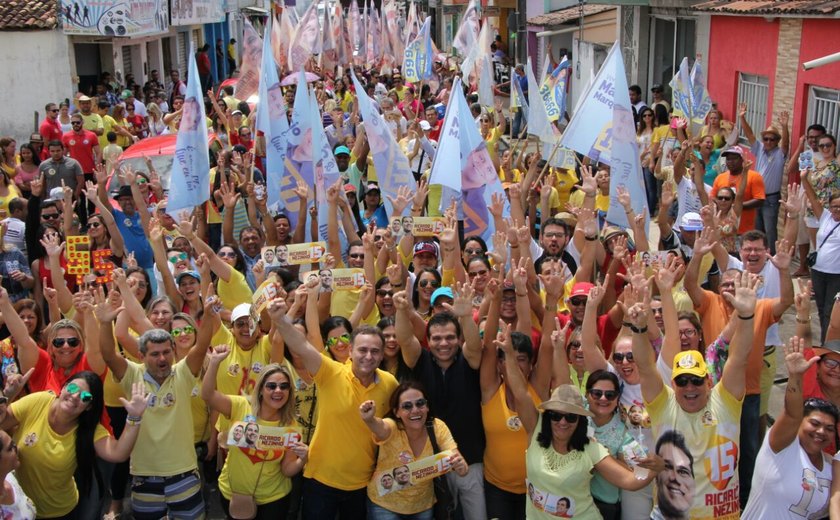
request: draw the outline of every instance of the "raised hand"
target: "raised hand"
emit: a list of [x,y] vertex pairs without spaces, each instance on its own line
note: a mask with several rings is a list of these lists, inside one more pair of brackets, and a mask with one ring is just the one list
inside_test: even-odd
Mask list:
[[292,190],[298,197],[303,204],[310,198],[310,190],[308,185],[304,181],[299,180],[296,187]]
[[787,197],[781,201],[781,205],[787,213],[798,215],[804,207],[806,194],[804,190],[800,185],[794,184],[788,185]]
[[676,195],[672,183],[668,182],[664,182],[662,188],[660,199],[660,205],[664,208],[669,208],[673,204],[676,199]]
[[821,356],[814,356],[809,359],[805,359],[804,352],[808,345],[805,339],[794,336],[789,341],[788,345],[784,346],[785,362],[789,375],[795,375],[802,376],[808,369],[819,361]]
[[25,386],[34,373],[35,369],[34,367],[29,369],[26,373],[22,375],[18,373],[6,375],[6,378],[3,390],[3,395],[7,397],[10,400],[17,396]]
[[[32,196],[40,197],[43,195],[44,185],[44,179],[43,174],[38,177],[30,181],[30,188]],[[107,175],[106,178],[103,182],[107,182]]]
[[628,191],[622,186],[617,186],[617,198],[619,202],[625,210],[626,213],[632,210],[632,203],[630,195]]
[[528,262],[526,258],[520,258],[517,266],[512,266],[512,276],[515,289],[517,293],[526,292],[527,290],[528,273],[527,266]]
[[207,355],[208,362],[213,365],[217,365],[227,358],[230,352],[230,347],[226,344],[221,344],[210,348]]
[[232,210],[238,202],[241,196],[236,190],[232,181],[228,183],[221,182],[220,187],[220,193],[222,197],[224,208],[227,210]]
[[457,283],[453,292],[453,304],[443,303],[444,308],[455,316],[460,318],[472,315],[473,309],[472,305],[475,294],[475,287],[474,289],[475,280],[471,283]]
[[727,293],[723,293],[724,298],[730,303],[737,312],[739,316],[745,317],[754,315],[757,300],[756,291],[759,281],[759,276],[746,272],[742,272],[739,277],[735,279],[735,294]]
[[425,178],[421,178],[417,185],[416,191],[414,195],[413,204],[413,209],[418,210],[422,209],[425,203],[427,197],[429,193],[429,185]]
[[765,254],[775,267],[780,270],[785,270],[789,269],[792,259],[794,250],[794,246],[790,244],[786,239],[782,239],[776,242],[776,256],[771,256],[769,252],[765,252]]
[[685,267],[682,262],[678,262],[676,255],[669,255],[665,261],[659,268],[655,274],[655,281],[661,293],[672,290],[677,281],[682,277],[685,271]]
[[46,236],[40,240],[41,245],[43,246],[48,256],[55,256],[61,253],[65,246],[64,242],[59,243],[60,237],[56,234],[52,234],[54,235]]
[[402,310],[409,311],[412,307],[412,303],[408,296],[406,290],[395,292],[393,296],[393,301],[394,305],[397,310]]
[[124,310],[123,306],[114,306],[111,301],[105,297],[104,290],[101,286],[94,292],[93,299],[93,312],[97,320],[98,320],[102,323],[109,323],[114,321],[119,314]]
[[506,200],[506,196],[502,193],[493,193],[491,196],[491,203],[489,207],[490,214],[497,218],[502,218],[503,213]]
[[744,102],[742,102],[738,104],[738,113],[739,117],[745,117],[747,113],[748,109],[748,105]]
[[359,408],[360,415],[363,421],[368,422],[372,421],[375,417],[375,402],[371,400],[367,400],[362,403]]
[[704,255],[712,251],[717,242],[714,236],[714,231],[710,228],[707,227],[702,230],[697,238],[696,238],[693,250],[694,255]]
[[393,207],[393,215],[402,215],[405,209],[412,200],[410,189],[406,186],[400,186],[398,189],[396,198],[392,198],[391,196],[386,194],[386,198],[390,201]]
[[506,236],[504,232],[500,231],[496,231],[493,235],[492,240],[493,245],[492,250],[488,252],[488,256],[493,260],[495,265],[501,268],[506,264],[508,250],[507,252]]
[[546,293],[546,295],[551,295],[558,298],[562,296],[567,278],[567,274],[561,262],[552,262],[547,273],[540,274],[539,276]]
[[582,165],[580,169],[581,169],[581,182],[582,180],[581,188],[587,196],[595,196],[597,191],[597,183],[591,167],[586,165]]
[[272,322],[278,323],[287,318],[288,306],[284,298],[278,297],[270,301],[266,309]]
[[586,308],[589,309],[597,310],[606,293],[606,289],[610,281],[610,276],[606,275],[603,283],[596,283],[590,291],[587,297]]
[[790,117],[790,115],[788,111],[783,111],[781,112],[780,112],[778,120],[781,127],[787,127],[789,123]]
[[797,316],[810,316],[812,288],[812,281],[802,278],[798,278],[797,280],[799,288],[799,293],[795,295],[795,301],[794,303]]
[[137,382],[132,384],[131,400],[127,400],[122,397],[119,398],[129,417],[141,417],[143,414],[149,402],[149,393],[145,391],[145,382]]

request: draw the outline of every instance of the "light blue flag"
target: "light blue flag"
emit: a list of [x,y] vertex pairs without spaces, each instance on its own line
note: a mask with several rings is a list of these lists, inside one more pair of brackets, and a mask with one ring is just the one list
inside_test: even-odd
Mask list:
[[623,61],[619,46],[615,43],[591,86],[584,95],[583,99],[562,136],[560,144],[587,156],[594,162],[610,164],[610,207],[605,219],[610,223],[625,228],[629,227],[624,210],[617,199],[618,186],[629,191],[634,211],[639,214],[647,208],[635,130]]
[[692,106],[693,111],[691,125],[692,135],[698,135],[705,123],[705,119],[712,108],[712,100],[705,84],[705,77],[699,60],[696,60],[692,68],[691,74]]
[[433,49],[431,39],[431,17],[427,17],[416,38],[407,45],[404,52],[403,67],[403,75],[406,81],[413,82],[418,82],[422,80],[427,80],[432,78]]
[[[374,106],[373,101],[366,95],[364,87],[353,74],[353,80],[359,104],[359,109],[364,123],[364,127],[374,164],[380,188],[386,208],[386,212],[389,216],[393,216],[393,207],[388,197],[395,198],[400,187],[405,186],[415,192],[416,185],[408,158],[402,151],[393,134],[389,129],[382,116]],[[410,205],[405,211],[410,211]]]
[[561,119],[566,111],[567,95],[567,84],[569,71],[571,67],[571,61],[569,61],[567,56],[565,56],[551,74],[551,82],[553,85],[553,90],[556,104],[559,110]]
[[[512,112],[514,108],[522,111],[524,121],[528,121],[529,104],[521,88],[520,83],[513,67],[511,67],[510,75],[511,81],[511,101],[510,105]],[[513,137],[518,138],[518,135]]]
[[[327,240],[327,227],[329,215],[326,192],[329,187],[337,182],[341,176],[331,147],[322,124],[313,125],[313,136],[312,145],[314,153],[314,161],[313,165],[316,191],[316,204],[318,204],[318,219],[319,235],[322,240]],[[310,96],[310,113],[321,119],[321,114],[315,96]]]
[[493,72],[493,66],[489,55],[485,55],[481,61],[479,74],[478,89],[479,103],[485,107],[494,107],[494,88],[495,84]]
[[285,174],[283,178],[281,189],[281,198],[287,210],[292,226],[296,225],[297,219],[297,212],[293,208],[299,209],[299,201],[293,191],[296,187],[298,180],[311,187],[315,186],[313,159],[313,140],[317,138],[313,136],[313,129],[323,126],[316,111],[313,118],[311,111],[311,101],[302,69],[299,75],[289,132],[286,133],[288,146],[285,161]]
[[[273,57],[270,38],[264,38],[263,43],[262,63],[258,93],[260,102],[256,117],[256,129],[264,133],[266,145],[265,179],[266,183],[268,208],[275,213],[282,210],[297,218],[297,205],[292,201],[287,205],[281,196],[282,188],[287,180],[295,181],[290,177],[285,176],[285,159],[288,147],[288,135],[290,128],[286,112],[286,104],[280,84],[276,66]],[[266,26],[266,34],[271,34],[272,17],[270,17]],[[293,192],[295,183],[291,182],[292,189],[286,190],[297,199]]]
[[176,140],[175,156],[170,181],[168,202],[166,211],[177,220],[184,217],[186,213],[192,212],[193,208],[208,200],[210,195],[208,141],[208,136],[202,91],[195,59],[195,49],[191,48],[189,62],[189,71],[187,87],[178,134]]
[[[441,134],[430,177],[430,184],[443,184],[440,210],[444,211],[454,199],[459,210],[459,219],[463,219],[465,236],[480,235],[486,240],[490,240],[495,228],[489,209],[492,193],[504,193],[501,183],[491,160],[484,140],[475,125],[462,89],[460,79],[456,78],[445,117]],[[459,172],[453,171],[452,164],[460,164]],[[509,207],[506,206],[505,216],[509,216]]]

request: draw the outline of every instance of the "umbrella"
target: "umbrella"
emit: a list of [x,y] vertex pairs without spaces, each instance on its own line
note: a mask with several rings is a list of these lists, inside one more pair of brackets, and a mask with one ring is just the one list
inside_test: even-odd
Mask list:
[[[298,83],[299,73],[291,73],[282,80],[280,84],[282,86],[287,86]],[[308,83],[320,80],[321,78],[317,75],[313,73],[309,72],[305,72],[306,83]]]

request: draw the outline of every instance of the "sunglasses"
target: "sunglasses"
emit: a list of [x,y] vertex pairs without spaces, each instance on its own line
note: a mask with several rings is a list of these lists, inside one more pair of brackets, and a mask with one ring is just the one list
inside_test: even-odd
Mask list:
[[51,213],[49,214],[42,214],[42,219],[47,220],[52,220],[60,218],[58,213]]
[[720,201],[732,201],[733,199],[732,197],[720,196],[716,197],[716,199]]
[[589,395],[598,400],[605,398],[609,401],[615,400],[618,396],[618,392],[611,390],[603,390],[594,388],[589,390]]
[[80,121],[71,121],[71,125],[75,126],[76,125],[80,125],[84,124]]
[[[176,255],[170,257],[169,260],[170,263],[176,264],[180,261],[186,261],[188,257],[188,255],[187,254],[182,252]],[[221,256],[221,253],[218,254]]]
[[586,305],[587,300],[584,296],[583,298],[573,298],[569,300],[569,303],[574,306]]
[[79,394],[80,400],[84,403],[88,403],[92,401],[93,397],[91,393],[87,391],[82,391],[80,387],[75,383],[69,383],[66,387],[67,392],[71,394]]
[[227,251],[223,252],[219,252],[216,254],[220,257],[225,258],[236,258],[236,253],[232,251]]
[[80,345],[80,339],[76,337],[72,337],[68,338],[54,338],[52,341],[52,345],[57,348],[62,347],[65,343],[71,347],[76,347]]
[[102,225],[101,223],[97,222],[90,222],[89,225],[90,227],[95,229],[101,227]]
[[392,290],[388,290],[380,289],[376,291],[376,296],[381,297],[393,297],[394,293],[394,291]]
[[384,240],[384,237],[380,235],[374,235],[373,240],[374,242],[378,242]]
[[181,328],[176,328],[171,330],[171,335],[173,338],[177,338],[182,335],[195,334],[196,330],[193,326],[187,325]]
[[272,392],[278,389],[283,390],[281,391],[286,391],[290,390],[291,386],[290,382],[267,382],[264,384],[264,388],[265,388]]
[[335,345],[340,342],[346,343],[350,343],[350,334],[342,334],[342,335],[335,337],[328,338],[326,341],[327,348],[331,347]]
[[821,149],[828,149],[832,147],[833,146],[832,143],[821,143],[817,146]]
[[565,419],[566,422],[571,424],[578,422],[579,415],[572,413],[563,413],[549,410],[544,412],[545,417],[554,422],[558,422],[562,419]]
[[691,375],[687,375],[683,374],[673,379],[674,383],[677,386],[682,388],[687,386],[689,383],[693,386],[697,387],[701,386],[705,383],[706,379],[698,376]]
[[780,140],[779,138],[770,137],[766,137],[762,139],[765,142],[774,142]]
[[364,253],[352,253],[347,255],[349,256],[347,257],[354,259],[364,259]]
[[52,109],[50,110],[49,111],[49,112],[54,113],[60,112],[59,111],[59,109]]
[[147,183],[148,181],[143,177],[139,177],[135,180],[138,185],[142,185]]
[[828,358],[820,360],[822,361],[819,362],[827,367],[825,368],[831,369],[835,369],[839,367],[840,367],[840,360],[839,360]]
[[421,409],[427,406],[428,402],[426,398],[421,398],[414,401],[407,401],[400,404],[400,407],[402,410],[409,411],[416,407],[416,408]]
[[632,352],[628,352],[626,353],[613,353],[613,359],[615,362],[620,364],[624,362],[625,358],[629,362],[634,362],[634,357]]
[[422,288],[424,288],[428,286],[430,286],[434,288],[439,288],[441,283],[436,280],[422,280],[418,282],[418,286]]

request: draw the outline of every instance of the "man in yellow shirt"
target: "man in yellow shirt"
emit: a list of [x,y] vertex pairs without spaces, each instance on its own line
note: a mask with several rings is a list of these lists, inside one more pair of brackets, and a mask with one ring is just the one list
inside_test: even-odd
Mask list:
[[106,135],[106,133],[103,121],[100,115],[92,110],[92,99],[89,97],[84,95],[78,98],[79,107],[83,121],[83,128],[95,133],[98,136]]
[[306,369],[313,377],[318,389],[319,405],[315,432],[310,445],[310,459],[305,469],[303,491],[303,518],[335,518],[338,512],[340,519],[357,518],[359,511],[365,511],[367,496],[366,490],[376,463],[376,449],[369,430],[359,417],[359,406],[370,399],[376,406],[376,416],[381,418],[388,412],[390,396],[399,384],[389,372],[378,369],[384,355],[385,338],[377,327],[363,325],[356,328],[351,337],[350,361],[343,364],[321,354],[292,324],[292,320],[285,314],[287,310],[285,302],[279,304],[270,308],[272,327],[284,340],[291,353],[302,360]]
[[[204,503],[201,491],[201,480],[197,467],[192,431],[191,395],[204,361],[207,342],[197,341],[184,359],[175,363],[174,343],[169,332],[161,329],[148,330],[137,340],[142,364],[129,361],[116,352],[113,331],[113,322],[122,310],[112,311],[103,305],[98,305],[95,313],[103,332],[100,338],[103,359],[125,393],[130,394],[134,384],[141,383],[150,395],[148,407],[142,418],[149,424],[143,425],[131,455],[132,493],[133,516],[138,519],[149,520],[166,517],[185,519],[204,519]],[[127,422],[137,424],[141,418],[128,416]]]

